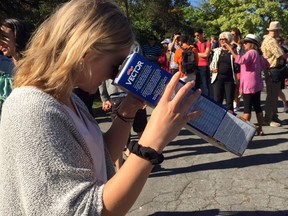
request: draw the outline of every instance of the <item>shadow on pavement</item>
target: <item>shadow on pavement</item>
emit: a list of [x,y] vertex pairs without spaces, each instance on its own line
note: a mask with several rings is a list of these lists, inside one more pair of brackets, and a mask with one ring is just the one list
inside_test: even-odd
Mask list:
[[208,210],[189,212],[158,212],[148,215],[151,216],[286,216],[288,215],[288,211],[236,211],[219,211],[218,209],[214,209],[212,210]]
[[[149,177],[155,177],[173,175],[200,171],[215,170],[227,169],[242,168],[253,166],[268,164],[272,164],[288,160],[288,150],[275,153],[248,155],[241,157],[237,157],[226,160],[219,161],[199,164],[194,164],[190,166],[177,168],[178,167],[165,169],[160,166],[159,167],[155,167]],[[203,154],[214,151],[215,152],[217,148],[211,145],[212,146],[194,147],[187,147],[183,149],[178,148],[170,151],[178,151],[180,150],[185,152],[185,153],[172,156],[168,157],[165,157],[166,161],[168,159],[172,159],[187,156]],[[163,155],[165,156],[165,150]]]
[[248,149],[257,149],[270,147],[278,145],[283,143],[287,143],[288,141],[288,139],[281,138],[265,139],[266,136],[263,136],[263,139],[259,140],[252,140],[252,142],[250,142],[247,148]]

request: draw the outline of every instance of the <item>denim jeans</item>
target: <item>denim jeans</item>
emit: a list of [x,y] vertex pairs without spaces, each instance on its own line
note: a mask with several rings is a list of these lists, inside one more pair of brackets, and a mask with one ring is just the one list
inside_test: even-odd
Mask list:
[[196,74],[196,88],[200,88],[201,89],[203,94],[210,97],[210,70],[209,66],[198,66],[198,70]]

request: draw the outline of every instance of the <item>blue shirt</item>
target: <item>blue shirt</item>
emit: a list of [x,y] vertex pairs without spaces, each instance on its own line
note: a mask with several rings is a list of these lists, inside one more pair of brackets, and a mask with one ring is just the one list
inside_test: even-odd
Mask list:
[[11,75],[12,77],[12,73],[15,66],[12,59],[9,58],[3,55],[0,55],[0,72],[6,72],[4,73]]
[[153,45],[155,46],[150,46],[149,44],[145,44],[144,46],[143,44],[142,51],[144,56],[147,56],[160,57],[162,53],[162,51],[161,47],[157,44]]

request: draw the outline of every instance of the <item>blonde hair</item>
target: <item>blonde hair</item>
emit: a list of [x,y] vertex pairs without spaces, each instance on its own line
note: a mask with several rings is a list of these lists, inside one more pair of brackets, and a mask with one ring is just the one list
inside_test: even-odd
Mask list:
[[134,41],[134,37],[131,26],[128,20],[120,11],[118,7],[113,1],[107,0],[73,0],[64,4],[40,26],[33,36],[30,42],[22,60],[17,65],[17,70],[14,83],[14,87],[27,86],[35,86],[59,99],[63,93],[67,94],[73,90],[76,81],[79,76],[89,76],[83,71],[82,59],[89,48],[93,48],[96,56],[108,55],[120,49],[131,47]]
[[219,39],[222,38],[226,38],[227,39],[229,43],[231,43],[233,39],[233,35],[229,32],[222,32],[221,34],[220,32]]

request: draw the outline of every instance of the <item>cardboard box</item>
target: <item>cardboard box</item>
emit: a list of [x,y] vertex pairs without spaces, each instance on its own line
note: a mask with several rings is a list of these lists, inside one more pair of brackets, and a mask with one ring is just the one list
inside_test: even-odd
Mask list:
[[[235,113],[231,113],[223,106],[214,101],[205,95],[201,95],[196,103],[192,106],[190,110],[202,110],[202,115],[192,121],[187,123],[186,128],[208,142],[220,148],[233,153],[239,156],[243,155],[244,152],[255,134],[256,129],[254,125],[237,117]],[[114,84],[118,85],[125,91],[130,92],[146,101],[149,106],[155,107],[158,103],[166,86],[172,77],[172,75],[158,66],[137,53],[132,53],[122,65],[119,73],[115,79]],[[186,83],[179,81],[176,91]],[[195,90],[191,89],[191,95]]]

